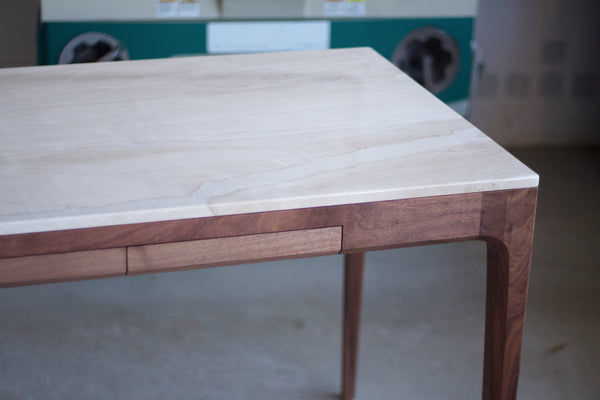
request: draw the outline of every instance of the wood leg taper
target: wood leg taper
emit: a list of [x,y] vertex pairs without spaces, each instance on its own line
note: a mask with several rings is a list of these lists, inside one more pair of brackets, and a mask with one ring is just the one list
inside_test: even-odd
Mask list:
[[517,394],[520,358],[531,255],[537,191],[531,190],[498,197],[484,197],[484,214],[482,214],[482,234],[487,243],[487,280],[483,394],[483,400],[516,400]]
[[364,261],[364,253],[345,254],[344,298],[343,332],[342,367],[342,400],[353,400],[355,391],[360,323],[361,298]]
[[484,361],[483,400],[516,400],[517,387],[525,307],[525,294],[527,283],[527,270],[519,270],[509,262],[510,257],[504,249],[488,244],[488,257],[485,342]]

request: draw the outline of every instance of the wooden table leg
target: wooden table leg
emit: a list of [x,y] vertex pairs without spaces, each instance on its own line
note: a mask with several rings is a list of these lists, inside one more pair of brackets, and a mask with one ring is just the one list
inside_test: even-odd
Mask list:
[[364,253],[345,254],[344,298],[343,330],[342,371],[342,400],[353,400],[355,391],[360,323],[361,297],[364,261]]
[[500,195],[484,194],[481,227],[482,236],[487,241],[488,261],[484,363],[483,400],[516,400],[517,392],[522,336],[527,292],[537,194],[537,190],[524,190]]

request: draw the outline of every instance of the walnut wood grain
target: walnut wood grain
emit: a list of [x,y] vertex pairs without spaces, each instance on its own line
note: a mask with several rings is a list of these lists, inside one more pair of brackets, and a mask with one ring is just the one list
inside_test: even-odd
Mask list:
[[[357,205],[351,210],[346,209],[348,217],[344,219],[344,235],[343,252],[348,252],[475,239],[487,241],[488,251],[488,264],[483,400],[516,400],[521,345],[532,243],[537,194],[537,188],[532,188],[463,195],[458,200],[447,197],[416,199],[414,203],[409,201],[376,203]],[[344,361],[342,392],[346,399],[355,390],[356,366]],[[354,327],[344,324],[344,338],[359,336]],[[351,360],[354,356],[351,346],[344,344],[344,360]],[[354,312],[359,313],[360,303],[353,303]],[[357,299],[345,298],[345,306]]]
[[35,254],[42,254],[93,249],[134,246],[206,239],[318,228],[340,225],[334,207],[319,207],[321,208],[279,211],[264,213],[253,213],[227,216],[176,220],[67,230],[11,235],[0,236],[0,257],[12,257]]
[[0,258],[96,249],[134,246],[206,239],[338,226],[344,226],[343,251],[348,252],[449,241],[474,239],[478,236],[481,204],[481,193],[439,196],[421,198],[345,205],[204,218],[200,218],[44,232],[0,236]]
[[350,205],[341,210],[343,217],[341,222],[344,228],[343,252],[353,252],[402,247],[451,241],[470,240],[477,238],[479,232],[481,205],[481,192],[461,195],[428,197],[424,198]]
[[[353,396],[356,377],[356,349],[353,343],[358,340],[358,318],[360,311],[360,293],[359,255],[352,255],[369,250],[478,239],[486,241],[488,248],[488,265],[483,398],[487,400],[512,400],[516,398],[522,331],[537,193],[537,188],[531,188],[345,205],[138,224],[0,236],[0,265],[9,265],[18,258],[1,258],[21,256],[23,265],[30,259],[38,263],[55,253],[121,247],[129,247],[130,273],[138,273],[216,265],[311,255],[309,249],[314,243],[292,255],[288,250],[282,253],[228,254],[238,248],[238,241],[244,241],[254,236],[277,237],[279,232],[298,231],[294,235],[322,228],[341,227],[341,252],[348,254],[345,310],[343,391],[346,398]],[[89,271],[73,269],[68,273],[52,272],[50,276],[32,274],[27,278],[19,278],[19,284],[78,279],[100,276],[112,276],[113,272],[95,263]],[[196,258],[202,249],[193,247],[202,242],[213,243],[204,250],[216,254],[215,258],[204,260]],[[211,246],[218,243],[230,243],[221,249]],[[41,258],[29,257],[35,254],[48,254]],[[194,242],[189,244],[171,242]]]
[[31,284],[110,277],[124,276],[126,272],[126,252],[124,248],[116,248],[116,249],[96,250],[47,255],[0,259],[0,287],[18,286]]
[[355,394],[356,378],[360,327],[360,319],[362,286],[364,263],[364,253],[345,254],[344,285],[343,335],[342,360],[342,400],[349,400],[353,399]]
[[522,337],[532,248],[533,234],[537,195],[537,188],[489,193],[484,193],[482,201],[481,239],[487,241],[487,279],[483,395],[483,400],[513,400],[517,398],[517,391]]
[[152,273],[157,272],[238,264],[280,259],[337,254],[341,251],[341,227],[326,228],[251,235],[212,239],[142,246],[136,246],[128,248],[128,274]]

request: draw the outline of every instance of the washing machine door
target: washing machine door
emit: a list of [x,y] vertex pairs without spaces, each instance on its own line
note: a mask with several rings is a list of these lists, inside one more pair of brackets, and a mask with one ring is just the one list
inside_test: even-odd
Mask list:
[[423,27],[412,31],[406,35],[397,47],[392,58],[393,63],[432,93],[437,94],[447,88],[456,78],[460,65],[460,53],[458,45],[452,36],[445,31],[437,27]]
[[68,42],[61,52],[58,63],[61,64],[96,62],[129,60],[130,58],[128,51],[122,43],[112,36],[101,32],[87,32],[77,36]]

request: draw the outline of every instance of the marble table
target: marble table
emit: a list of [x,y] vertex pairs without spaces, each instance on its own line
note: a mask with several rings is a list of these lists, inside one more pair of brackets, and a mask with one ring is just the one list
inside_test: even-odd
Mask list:
[[330,254],[346,254],[343,342],[343,398],[354,397],[364,251],[465,240],[485,240],[488,250],[488,263],[483,399],[516,399],[520,352],[537,194],[538,176],[370,48],[338,50],[218,56],[6,69],[0,71],[0,283],[2,287],[158,272]]

